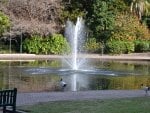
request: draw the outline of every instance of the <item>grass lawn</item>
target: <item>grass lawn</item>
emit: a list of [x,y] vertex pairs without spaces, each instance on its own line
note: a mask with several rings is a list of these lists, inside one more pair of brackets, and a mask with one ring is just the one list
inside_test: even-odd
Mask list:
[[90,100],[66,101],[59,101],[55,102],[41,103],[36,105],[28,106],[18,107],[21,109],[29,111],[29,113],[150,113],[150,97],[138,97],[134,98],[130,98],[118,99],[113,99],[95,100]]

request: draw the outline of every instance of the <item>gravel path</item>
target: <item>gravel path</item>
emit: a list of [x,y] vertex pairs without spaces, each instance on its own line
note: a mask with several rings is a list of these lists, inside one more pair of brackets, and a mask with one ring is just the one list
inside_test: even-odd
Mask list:
[[[30,105],[31,105],[43,102],[56,101],[73,100],[82,100],[99,99],[105,99],[122,98],[126,98],[137,97],[141,97],[145,96],[145,92],[142,90],[97,90],[95,91],[85,91],[69,92],[71,91],[67,92],[50,92],[34,93],[19,93],[17,96],[17,106]],[[146,96],[150,96],[150,91],[149,94]]]

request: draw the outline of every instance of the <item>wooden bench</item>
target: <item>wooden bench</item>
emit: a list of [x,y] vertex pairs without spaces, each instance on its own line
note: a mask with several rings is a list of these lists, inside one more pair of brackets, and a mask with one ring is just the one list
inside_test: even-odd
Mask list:
[[17,92],[17,88],[15,88],[11,90],[9,89],[4,90],[0,90],[0,107],[3,107],[3,113],[6,113],[7,109],[6,107],[12,107],[12,110],[10,110],[14,113],[16,112],[16,102]]

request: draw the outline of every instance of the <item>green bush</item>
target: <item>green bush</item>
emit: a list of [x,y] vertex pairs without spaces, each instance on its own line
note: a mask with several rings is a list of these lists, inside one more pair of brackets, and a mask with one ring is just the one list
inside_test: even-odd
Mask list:
[[124,43],[123,45],[122,41],[108,41],[106,44],[106,48],[108,53],[117,54],[121,54],[123,50],[124,51],[125,50]]
[[99,52],[101,49],[102,45],[98,42],[97,42],[95,38],[88,38],[84,46],[84,51],[91,53]]
[[125,48],[125,53],[131,53],[135,51],[135,47],[134,42],[130,41],[132,42],[126,41],[128,42],[124,42],[126,49]]
[[114,40],[112,41],[108,41],[106,44],[106,48],[108,53],[116,54],[129,53],[134,52],[134,43],[133,42],[123,41],[118,41]]
[[45,37],[40,36],[38,35],[34,35],[30,38],[25,39],[25,41],[23,43],[23,47],[24,51],[29,52],[27,53],[43,54],[59,54],[68,53],[70,52],[70,48],[68,43],[67,41],[62,35],[58,34],[54,34],[53,36]]
[[65,38],[60,34],[55,34],[51,37],[50,42],[50,53],[55,54],[64,54],[65,52],[65,54],[70,52],[70,48],[68,43],[66,39],[67,38]]
[[135,42],[135,52],[145,52],[150,51],[150,41],[138,40],[136,41]]
[[23,50],[29,53],[33,53],[38,54],[40,53],[40,48],[42,47],[42,43],[41,43],[43,39],[42,38],[42,37],[38,35],[34,35],[30,38],[26,38],[24,42],[23,43]]
[[10,26],[10,21],[8,17],[8,15],[7,17],[4,13],[0,12],[0,34],[1,36],[3,32],[4,34],[4,31],[8,29]]

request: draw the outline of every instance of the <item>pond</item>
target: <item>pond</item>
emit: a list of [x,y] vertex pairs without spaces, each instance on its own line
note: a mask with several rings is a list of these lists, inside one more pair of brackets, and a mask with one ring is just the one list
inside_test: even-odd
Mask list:
[[114,60],[116,61],[111,60],[89,59],[87,59],[88,63],[84,69],[85,70],[74,71],[70,70],[60,59],[51,59],[47,60],[43,60],[23,61],[0,61],[0,89],[6,88],[10,88],[17,87],[19,92],[44,92],[57,91],[61,91],[59,84],[60,79],[63,78],[63,79],[67,84],[65,91],[78,91],[93,90],[97,90],[124,89],[130,90],[138,89],[140,88],[140,84],[144,83],[142,84],[150,85],[150,62],[146,61],[124,61]]

